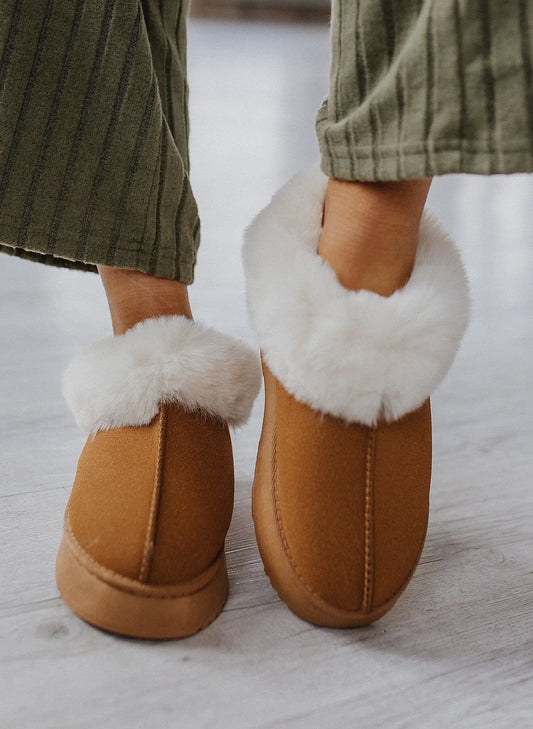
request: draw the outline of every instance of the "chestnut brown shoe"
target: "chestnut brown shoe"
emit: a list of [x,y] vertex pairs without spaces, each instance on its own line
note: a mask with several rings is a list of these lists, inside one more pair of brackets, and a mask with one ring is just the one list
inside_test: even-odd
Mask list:
[[259,358],[247,345],[181,316],[147,319],[123,334],[94,344],[75,358],[64,375],[64,394],[80,426],[90,434],[81,456],[65,517],[64,534],[56,562],[56,580],[63,599],[76,614],[93,625],[117,633],[146,638],[175,638],[191,635],[209,624],[221,612],[229,590],[223,546],[233,509],[233,462],[229,426],[245,422],[261,383]]
[[434,219],[424,213],[414,269],[407,284],[387,298],[366,290],[350,291],[340,284],[333,270],[317,253],[327,179],[319,170],[309,170],[293,178],[249,226],[243,251],[249,312],[261,346],[266,395],[264,418],[253,487],[253,513],[257,540],[267,574],[282,599],[297,616],[317,625],[346,627],[368,624],[385,614],[394,604],[412,577],[423,547],[427,528],[431,469],[431,421],[429,395],[448,372],[467,324],[469,306],[468,285],[456,247]]

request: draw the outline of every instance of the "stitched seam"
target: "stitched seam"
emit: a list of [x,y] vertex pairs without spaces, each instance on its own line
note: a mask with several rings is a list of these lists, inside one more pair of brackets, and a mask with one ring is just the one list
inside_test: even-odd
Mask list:
[[166,430],[167,408],[162,405],[160,415],[158,441],[158,450],[155,477],[145,541],[139,576],[139,582],[148,582],[154,549],[156,526],[161,492],[162,466],[164,447],[164,437]]
[[376,427],[370,429],[368,440],[366,458],[365,487],[365,556],[363,596],[361,608],[364,613],[370,612],[372,604],[374,581],[374,502],[374,471]]
[[[125,579],[129,579],[109,568],[102,565],[83,548],[76,538],[72,530],[69,519],[69,506],[67,506],[65,523],[64,527],[68,537],[67,543],[68,548],[72,550],[74,556],[78,561],[81,566],[86,568],[80,560],[82,559],[88,562],[92,566],[94,571],[88,570],[94,578],[109,585],[122,592],[147,599],[175,599],[181,597],[188,597],[197,593],[204,589],[214,577],[220,567],[218,566],[213,575],[207,583],[199,587],[192,592],[188,593],[181,592],[165,594],[148,594],[135,590],[134,586],[129,586],[123,583]],[[224,551],[223,548],[217,556],[206,572],[217,563]],[[161,587],[156,585],[154,589]]]
[[[274,431],[272,456],[273,474],[272,496],[275,504],[275,513],[278,530],[282,543],[283,549],[296,576],[306,590],[322,604],[328,607],[330,606],[328,602],[308,585],[299,571],[292,557],[281,520],[278,492],[277,491],[277,469],[276,446],[276,431]],[[417,568],[425,544],[426,534],[424,533],[420,545],[415,564],[402,585],[394,591],[395,592],[379,605],[373,606],[376,611],[396,598],[405,588],[406,584],[410,581]],[[343,610],[350,613],[356,613],[365,612],[364,608],[357,611],[342,608],[335,606],[336,609]],[[366,551],[365,554],[365,589],[367,584],[367,572]],[[375,433],[375,428],[371,435],[372,447],[374,451]],[[373,593],[374,561],[372,558],[372,591]],[[373,466],[373,453],[370,462]],[[369,457],[367,451],[367,465],[369,462]],[[366,610],[367,615],[372,610]]]
[[[513,145],[506,145],[496,150],[491,149],[486,142],[468,142],[458,139],[447,139],[440,142],[434,141],[432,145],[432,151],[439,153],[464,151],[473,154],[485,153],[494,154],[498,153],[505,156],[529,152],[528,139],[524,138],[515,141]],[[415,156],[424,155],[428,152],[427,144],[423,143],[410,143],[399,145],[395,144],[385,145],[378,145],[377,149],[380,155],[391,157],[399,152],[405,156]],[[370,145],[356,145],[357,153],[366,153],[370,160],[374,147]],[[334,150],[334,156],[352,160],[353,156],[341,150]]]
[[[128,243],[135,244],[134,248],[127,247],[123,245],[119,246],[121,251],[135,253],[144,250],[145,239],[141,237],[137,238],[132,238],[125,235],[121,234],[119,240]],[[4,210],[2,210],[2,218],[0,222],[1,227],[9,228],[16,231],[20,229],[20,216]],[[93,226],[90,230],[90,234],[93,238],[94,242],[110,242],[104,231],[98,231]],[[57,236],[59,241],[66,239],[67,240],[74,236],[79,235],[79,229],[69,228],[63,228],[61,234]],[[28,232],[45,235],[49,233],[49,228],[43,226],[31,225]],[[14,224],[4,221],[6,217],[16,222]],[[170,256],[174,248],[169,247],[167,256]],[[50,200],[57,199],[50,195]],[[47,255],[54,255],[50,251]]]
[[[70,507],[67,505],[66,517],[64,526],[71,544],[68,545],[74,552],[76,557],[83,556],[95,570],[94,575],[98,578],[97,571],[101,571],[110,581],[114,579],[123,579],[123,576],[111,569],[102,565],[84,549],[78,541],[73,532],[70,522]],[[132,589],[132,594],[135,594]]]

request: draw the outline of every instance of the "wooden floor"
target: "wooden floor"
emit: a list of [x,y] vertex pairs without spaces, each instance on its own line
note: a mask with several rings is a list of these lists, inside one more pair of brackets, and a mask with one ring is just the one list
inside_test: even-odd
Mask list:
[[[265,577],[255,546],[250,511],[250,490],[262,405],[258,401],[251,422],[234,438],[237,484],[235,515],[228,540],[232,595],[222,616],[200,635],[180,642],[141,642],[109,636],[82,623],[60,602],[52,574],[64,508],[83,439],[60,396],[60,374],[76,350],[111,331],[98,277],[53,269],[4,256],[0,262],[0,493],[0,728],[5,729],[483,729],[523,729],[533,726],[533,179],[525,175],[503,178],[446,177],[435,182],[430,203],[460,244],[469,271],[474,304],[472,322],[452,372],[434,395],[435,455],[429,535],[418,572],[394,611],[373,626],[357,630],[319,630],[295,618],[279,600]],[[204,239],[192,295],[196,318],[254,342],[245,311],[239,249],[242,228],[291,173],[317,157],[313,116],[326,91],[328,71],[328,28],[321,26],[259,25],[195,20],[190,27],[190,63],[193,177],[202,214]]]

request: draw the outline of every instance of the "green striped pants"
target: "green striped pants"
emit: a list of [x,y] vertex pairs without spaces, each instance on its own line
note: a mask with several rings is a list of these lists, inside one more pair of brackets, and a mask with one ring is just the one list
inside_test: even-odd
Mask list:
[[[188,283],[192,282],[200,233],[198,212],[189,180],[186,38],[187,0],[0,0],[0,251],[45,263],[93,271],[97,264],[133,269]],[[329,96],[317,113],[316,126],[323,170],[334,178],[370,181],[408,179],[457,172],[489,174],[533,171],[533,1],[527,0],[334,0],[332,14],[332,58]]]

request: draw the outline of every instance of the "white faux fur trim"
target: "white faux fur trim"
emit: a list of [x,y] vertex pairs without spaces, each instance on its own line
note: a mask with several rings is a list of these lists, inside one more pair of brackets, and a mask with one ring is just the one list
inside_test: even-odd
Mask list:
[[251,224],[246,233],[243,251],[248,305],[252,322],[258,335],[263,357],[274,375],[295,398],[318,410],[349,421],[373,426],[381,418],[392,421],[420,406],[445,376],[453,360],[467,324],[469,312],[468,284],[459,254],[453,243],[434,218],[424,212],[414,270],[406,285],[387,298],[366,290],[350,291],[340,284],[332,268],[317,254],[327,177],[317,168],[298,174],[283,187]]
[[107,338],[93,344],[76,356],[65,372],[63,382],[63,393],[75,416],[77,423],[84,431],[92,432],[131,425],[146,425],[153,419],[163,402],[176,401],[189,410],[202,410],[233,425],[243,424],[248,417],[261,382],[259,357],[249,346],[226,335],[181,316],[167,316],[142,321],[122,335]]

